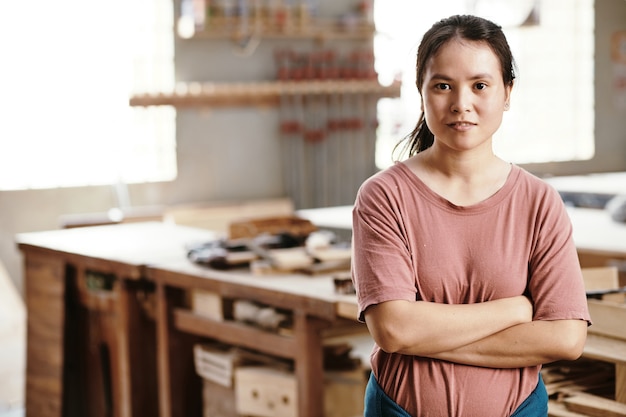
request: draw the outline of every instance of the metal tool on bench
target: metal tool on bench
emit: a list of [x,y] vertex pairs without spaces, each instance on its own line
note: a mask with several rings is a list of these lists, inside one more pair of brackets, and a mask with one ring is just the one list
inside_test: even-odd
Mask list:
[[252,238],[228,239],[219,239],[203,243],[189,248],[188,253],[188,257],[192,262],[209,266],[216,269],[228,269],[247,266],[253,261],[265,256],[269,248],[288,248],[300,246],[303,243],[298,238],[286,233],[282,233],[274,235],[265,234]]
[[590,290],[586,290],[586,295],[588,299],[602,299],[603,295],[614,294],[625,294],[626,292],[626,286],[623,287],[606,289]]

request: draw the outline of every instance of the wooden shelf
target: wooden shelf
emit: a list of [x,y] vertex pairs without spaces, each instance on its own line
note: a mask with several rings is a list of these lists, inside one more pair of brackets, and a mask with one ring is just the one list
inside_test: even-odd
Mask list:
[[177,329],[188,333],[219,340],[225,343],[262,351],[268,354],[289,359],[294,359],[296,350],[296,342],[294,338],[280,335],[261,330],[251,326],[232,321],[226,321],[222,322],[203,317],[185,309],[176,309],[174,313],[174,324]]
[[399,97],[401,84],[395,83],[389,86],[383,86],[374,80],[334,80],[330,81],[311,80],[309,81],[288,81],[284,82],[276,81],[245,83],[191,83],[179,85],[175,92],[136,95],[130,98],[129,102],[130,106],[162,106],[167,105],[179,108],[190,107],[223,107],[246,106],[279,106],[281,96],[292,95],[364,94],[380,97]]

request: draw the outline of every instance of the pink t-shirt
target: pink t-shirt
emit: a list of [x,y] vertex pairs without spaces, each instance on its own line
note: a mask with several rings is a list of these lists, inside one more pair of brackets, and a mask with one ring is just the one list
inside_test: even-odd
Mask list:
[[[575,319],[590,320],[581,272],[572,236],[572,225],[557,190],[514,164],[504,186],[487,200],[465,207],[456,206],[431,190],[404,163],[398,163],[367,180],[360,188],[353,211],[353,278],[357,291],[360,321],[367,306],[391,300],[420,300],[451,304],[475,303],[523,294],[527,290],[533,300],[535,320]],[[413,416],[501,417],[510,415],[534,389],[538,380],[539,366],[517,369],[497,369],[469,366],[415,356],[386,353],[375,346],[371,358],[373,372],[383,390]]]

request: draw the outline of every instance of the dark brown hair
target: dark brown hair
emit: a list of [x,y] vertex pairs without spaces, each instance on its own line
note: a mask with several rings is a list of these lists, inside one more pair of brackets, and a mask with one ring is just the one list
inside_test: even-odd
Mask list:
[[[421,95],[425,71],[430,58],[434,56],[444,44],[455,38],[484,42],[488,44],[500,61],[503,81],[506,86],[512,86],[515,78],[515,63],[509,46],[505,36],[500,26],[486,19],[469,15],[456,15],[441,20],[433,25],[424,35],[417,51],[416,72],[416,86]],[[415,128],[409,135],[396,145],[396,150],[400,144],[406,141],[402,151],[403,153],[408,151],[408,156],[412,156],[430,147],[434,142],[434,136],[426,124],[423,111]]]

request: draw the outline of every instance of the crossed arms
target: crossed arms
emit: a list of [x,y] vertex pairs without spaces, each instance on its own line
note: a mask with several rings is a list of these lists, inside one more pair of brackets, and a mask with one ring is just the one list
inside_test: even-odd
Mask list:
[[532,304],[525,296],[517,296],[474,304],[445,304],[422,301],[390,301],[371,306],[365,312],[365,320],[369,330],[378,346],[386,352],[421,356],[469,365],[497,368],[515,368],[538,365],[559,360],[576,360],[582,353],[587,335],[587,322],[583,320],[532,320]]

